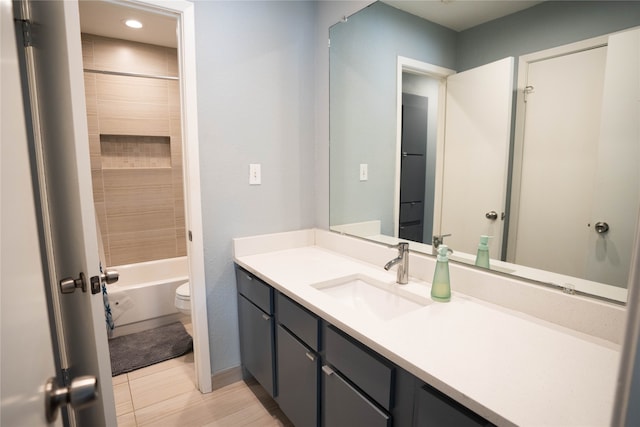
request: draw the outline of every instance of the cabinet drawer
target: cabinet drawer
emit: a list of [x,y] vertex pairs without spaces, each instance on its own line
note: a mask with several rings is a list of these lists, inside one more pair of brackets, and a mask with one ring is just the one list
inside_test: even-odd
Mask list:
[[323,427],[347,427],[356,426],[379,427],[389,427],[391,424],[391,417],[354,388],[337,373],[328,366],[324,365],[322,369],[323,373]]
[[316,316],[295,302],[278,292],[276,297],[277,303],[277,316],[278,322],[289,330],[314,351],[318,351],[319,321]]
[[392,365],[373,354],[362,345],[343,335],[330,325],[325,330],[325,350],[326,360],[351,381],[388,411],[392,406],[392,394],[394,370]]
[[256,305],[261,309],[268,314],[273,314],[273,289],[250,273],[237,266],[236,267],[236,273],[238,292],[246,297],[250,301]]
[[414,424],[416,426],[449,426],[464,427],[487,426],[492,424],[462,405],[429,386],[425,385],[417,390],[416,399],[416,418]]
[[320,361],[317,355],[305,346],[279,324],[277,330],[278,392],[277,402],[279,406],[296,427],[315,427],[318,423],[318,378]]

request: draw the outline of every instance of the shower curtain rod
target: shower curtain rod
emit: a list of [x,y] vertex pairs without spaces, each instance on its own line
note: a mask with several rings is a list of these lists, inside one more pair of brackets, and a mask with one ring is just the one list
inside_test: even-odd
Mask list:
[[167,76],[155,75],[139,73],[122,72],[102,70],[91,69],[85,68],[84,71],[86,72],[99,74],[116,75],[120,76],[137,77],[157,79],[166,80],[179,80],[179,77]]

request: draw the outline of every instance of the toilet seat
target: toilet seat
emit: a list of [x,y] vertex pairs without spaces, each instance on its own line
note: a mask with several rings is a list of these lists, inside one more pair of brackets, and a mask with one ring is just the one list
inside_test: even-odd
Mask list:
[[176,296],[180,298],[181,299],[190,299],[190,289],[189,282],[185,282],[185,283],[179,286],[176,290]]
[[190,289],[189,282],[185,282],[177,288],[176,287],[174,304],[176,309],[184,314],[190,314]]

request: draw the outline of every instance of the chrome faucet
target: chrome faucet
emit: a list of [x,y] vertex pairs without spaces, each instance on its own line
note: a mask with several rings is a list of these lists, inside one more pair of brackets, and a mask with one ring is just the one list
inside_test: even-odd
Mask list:
[[391,246],[391,248],[398,248],[398,256],[385,264],[384,269],[388,270],[394,265],[398,264],[397,277],[396,283],[401,284],[408,284],[409,256],[409,243],[405,242],[402,242],[394,246]]
[[433,255],[437,255],[437,250],[440,245],[444,243],[444,238],[447,237],[451,236],[453,234],[443,234],[441,235],[433,235],[432,242],[432,253]]

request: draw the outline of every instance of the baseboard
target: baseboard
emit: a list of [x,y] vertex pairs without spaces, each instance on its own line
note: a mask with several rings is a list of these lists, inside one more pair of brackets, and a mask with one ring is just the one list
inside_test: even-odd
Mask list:
[[215,373],[212,377],[212,387],[213,391],[217,390],[226,386],[242,380],[242,370],[240,366],[235,367],[231,368]]

